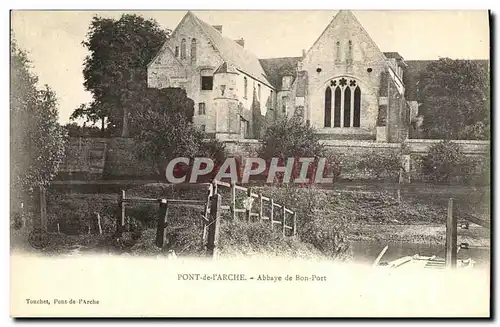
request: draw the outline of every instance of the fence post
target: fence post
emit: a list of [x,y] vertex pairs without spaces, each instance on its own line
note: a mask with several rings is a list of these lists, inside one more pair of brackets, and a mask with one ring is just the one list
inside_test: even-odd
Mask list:
[[214,185],[215,184],[211,183],[208,188],[208,194],[205,208],[204,213],[202,237],[202,250],[206,250],[205,249],[207,238],[208,233],[207,224],[209,220],[210,207],[211,203],[210,202],[211,198],[214,194]]
[[126,197],[125,190],[122,190],[122,192],[120,196],[120,202],[119,204],[121,209],[121,213],[119,218],[117,220],[117,225],[116,229],[118,233],[121,233],[122,229],[125,224],[125,213],[126,215],[125,208],[125,201]]
[[165,222],[168,212],[168,201],[165,199],[161,199],[160,201],[157,218],[157,226],[156,243],[157,247],[162,248],[163,248],[165,233]]
[[446,255],[445,262],[447,268],[455,268],[457,261],[457,222],[456,217],[453,212],[453,207],[454,203],[453,198],[450,198],[448,202],[448,209],[446,227]]
[[47,208],[46,199],[46,189],[43,185],[39,187],[40,193],[39,199],[40,201],[40,226],[42,231],[46,232],[47,230],[47,215],[46,206]]
[[211,200],[210,219],[208,230],[207,252],[207,256],[216,257],[220,225],[220,223],[218,220],[220,212],[221,198],[220,194],[217,193],[212,196]]
[[274,199],[272,199],[270,200],[271,204],[270,218],[270,222],[271,230],[273,230],[274,222],[273,224],[274,214]]
[[234,181],[231,182],[230,195],[230,204],[231,216],[234,221],[236,218],[236,210],[235,212],[236,204],[236,186]]
[[263,220],[262,219],[263,213],[263,200],[262,195],[263,194],[259,193],[259,221]]
[[297,232],[296,218],[296,214],[294,211],[293,218],[293,237],[296,238]]
[[247,190],[247,196],[249,203],[249,207],[246,211],[246,218],[249,223],[251,221],[251,217],[252,203],[251,189],[250,186]]
[[282,218],[282,231],[284,238],[286,235],[286,208],[284,204],[282,207],[282,210],[283,208],[282,213],[283,217]]

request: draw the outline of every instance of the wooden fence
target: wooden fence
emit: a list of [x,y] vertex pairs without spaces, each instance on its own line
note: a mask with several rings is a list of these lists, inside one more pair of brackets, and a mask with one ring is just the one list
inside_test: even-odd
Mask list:
[[[275,225],[280,226],[279,232],[285,237],[296,237],[297,232],[296,213],[283,205],[275,202],[274,199],[252,192],[251,188],[247,188],[231,183],[232,184],[217,181],[200,185],[207,188],[207,196],[205,200],[192,200],[157,198],[126,197],[126,191],[122,191],[118,202],[121,209],[121,213],[117,219],[116,228],[117,237],[120,237],[125,230],[127,225],[126,218],[126,207],[127,203],[158,203],[156,245],[161,248],[164,244],[165,234],[165,229],[168,223],[168,210],[172,205],[181,206],[200,206],[202,209],[202,219],[203,223],[202,242],[208,256],[216,256],[219,236],[220,224],[220,219],[224,211],[229,211],[231,219],[236,220],[241,220],[249,222],[265,220],[269,221],[269,226],[273,231],[276,230]],[[229,205],[222,205],[223,199],[221,192],[221,188],[227,188],[230,192],[229,201]],[[243,192],[246,197],[243,201],[243,208],[238,207],[236,199],[237,192]],[[268,215],[263,214],[267,207]],[[257,199],[257,205],[252,204]]]
[[157,220],[157,231],[155,244],[162,249],[165,237],[165,229],[168,223],[168,210],[170,206],[187,206],[191,207],[194,205],[199,205],[205,207],[207,201],[199,200],[170,199],[162,198],[153,198],[131,197],[126,197],[126,193],[123,189],[118,202],[121,209],[121,215],[117,217],[116,230],[117,236],[120,237],[125,230],[126,224],[126,203],[158,203]]
[[[208,197],[203,232],[203,244],[206,244],[207,252],[207,256],[216,256],[219,234],[219,219],[223,211],[229,211],[232,220],[240,220],[240,216],[243,214],[243,220],[249,222],[254,221],[253,217],[257,217],[257,221],[268,220],[271,230],[275,230],[274,225],[281,225],[280,232],[286,237],[296,237],[297,233],[297,221],[296,213],[283,205],[274,202],[274,199],[252,192],[252,188],[247,188],[231,183],[231,184],[215,180],[208,186]],[[220,189],[225,188],[230,190],[229,201],[229,205],[222,205],[223,199]],[[237,192],[243,192],[247,196],[243,202],[243,208],[238,207],[236,199]],[[264,216],[264,210],[267,206],[269,214]],[[278,213],[282,219],[275,219]],[[254,200],[258,201],[257,205],[253,205]],[[291,224],[287,226],[287,222]]]

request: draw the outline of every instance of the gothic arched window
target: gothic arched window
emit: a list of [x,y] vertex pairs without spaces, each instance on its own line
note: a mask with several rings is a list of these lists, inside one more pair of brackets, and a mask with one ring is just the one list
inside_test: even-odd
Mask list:
[[354,112],[353,127],[360,127],[360,119],[361,99],[361,91],[359,87],[359,86],[355,88],[354,95]]
[[339,127],[341,126],[340,122],[341,108],[341,91],[342,93],[340,86],[337,86],[336,90],[335,88],[334,99],[334,127]]
[[344,77],[337,80],[332,80],[325,90],[325,104],[324,127],[332,127],[332,103],[333,105],[333,127],[360,127],[361,103],[361,90],[356,80],[352,79],[349,80]]
[[186,40],[184,39],[183,38],[181,42],[181,46],[180,53],[181,59],[185,59],[186,57]]
[[344,109],[343,126],[346,127],[350,127],[350,122],[351,114],[350,116],[351,110],[351,91],[349,87],[346,87],[345,91],[344,92]]
[[332,96],[332,92],[330,87],[327,87],[325,93],[325,106],[324,123],[324,127],[331,127],[331,114]]
[[197,51],[197,42],[195,38],[193,38],[191,42],[190,57],[191,55],[191,63],[196,63]]

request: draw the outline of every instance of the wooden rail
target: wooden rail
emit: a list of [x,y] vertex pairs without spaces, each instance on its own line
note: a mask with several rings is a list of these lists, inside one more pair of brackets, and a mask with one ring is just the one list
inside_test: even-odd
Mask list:
[[[215,180],[213,181],[215,193],[218,193],[218,187],[230,188],[230,205],[221,205],[219,209],[223,210],[230,211],[232,220],[238,219],[238,214],[245,213],[245,218],[247,221],[251,221],[253,217],[258,217],[259,220],[270,220],[270,228],[274,229],[274,224],[281,225],[281,231],[284,236],[291,236],[296,237],[297,233],[296,228],[296,215],[294,211],[280,204],[274,202],[274,200],[259,193],[252,192],[252,189],[241,186],[234,183],[228,183]],[[236,195],[238,191],[246,192],[246,208],[237,208],[236,201]],[[275,220],[275,209],[279,209],[281,220]],[[269,216],[264,215],[264,211],[267,206],[270,212]],[[291,225],[286,225],[288,221]],[[287,230],[292,231],[287,234]],[[252,212],[253,209],[257,212]]]
[[117,236],[121,236],[124,231],[124,227],[126,226],[126,203],[157,203],[159,206],[157,216],[157,226],[156,245],[161,248],[163,247],[165,235],[165,228],[167,227],[168,217],[168,210],[171,205],[188,207],[199,206],[205,206],[205,214],[207,201],[205,200],[179,199],[155,198],[133,197],[127,197],[125,190],[122,190],[118,203],[121,209],[121,213],[117,220],[116,229]]
[[[202,186],[207,188],[207,196],[205,200],[183,199],[150,198],[138,197],[127,197],[126,192],[122,190],[118,203],[121,209],[121,214],[117,219],[117,233],[120,237],[124,230],[126,215],[126,203],[158,203],[156,243],[158,247],[162,248],[164,243],[165,235],[165,231],[168,221],[168,213],[169,209],[172,205],[181,206],[203,206],[203,212],[201,217],[203,222],[202,243],[207,255],[213,257],[217,257],[217,249],[219,236],[220,224],[219,220],[222,211],[230,211],[233,220],[243,213],[246,221],[252,221],[256,216],[258,220],[269,221],[269,225],[272,230],[275,229],[274,225],[280,225],[279,231],[286,237],[296,237],[297,233],[296,213],[290,209],[281,204],[275,203],[273,199],[254,192],[250,188],[246,188],[232,183],[231,184],[214,180],[211,184],[206,183]],[[230,188],[229,205],[222,205],[222,196],[219,191],[219,187]],[[246,195],[244,208],[236,208],[236,196],[237,192],[245,192]],[[267,207],[269,214],[265,216],[264,211]],[[281,215],[281,219],[275,219],[277,215]]]

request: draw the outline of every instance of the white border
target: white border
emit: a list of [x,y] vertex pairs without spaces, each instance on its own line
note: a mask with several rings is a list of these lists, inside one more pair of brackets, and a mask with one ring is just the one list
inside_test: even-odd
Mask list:
[[[222,1],[213,2],[185,0],[176,2],[166,1],[132,1],[106,2],[101,0],[73,1],[56,1],[52,0],[40,1],[27,1],[20,0],[11,2],[2,2],[2,19],[5,29],[1,35],[3,48],[1,52],[6,74],[2,80],[5,107],[1,110],[0,129],[2,135],[0,143],[4,159],[2,161],[2,172],[0,184],[2,186],[1,203],[4,210],[3,225],[6,229],[4,235],[8,235],[9,225],[8,213],[9,203],[8,197],[9,191],[8,183],[9,177],[9,159],[7,153],[9,153],[9,125],[8,102],[9,79],[8,75],[9,67],[8,45],[9,41],[9,9],[67,9],[94,10],[99,9],[103,10],[110,9],[115,10],[134,9],[153,9],[157,10],[166,9],[172,10],[191,9],[235,9],[239,10],[250,9],[339,9],[339,2],[311,0],[306,1],[288,2],[284,5],[277,2],[255,0],[250,2]],[[454,1],[440,2],[433,0],[421,0],[417,2],[375,1],[360,1],[350,0],[349,9],[446,9],[492,9],[494,14],[499,14],[498,1],[477,0],[473,1]],[[1,300],[2,318],[9,317],[9,269],[9,250],[8,241],[4,241],[5,247],[2,252],[2,261],[7,269],[3,269],[1,279],[4,284]],[[88,321],[83,323],[95,326],[103,325],[104,322]],[[421,321],[429,326],[437,322]],[[497,91],[498,87],[495,82],[494,95],[498,95]],[[9,325],[14,323],[12,319],[8,319],[6,323]],[[498,33],[493,40],[495,45],[498,41]],[[497,306],[494,310],[498,313],[498,297],[496,300]],[[145,322],[134,322],[133,324],[141,325]],[[270,323],[256,322],[260,325],[266,325]],[[495,256],[495,262],[497,262],[498,252]],[[344,324],[336,320],[335,324]],[[169,324],[178,324],[170,321]],[[64,325],[70,322],[63,322]],[[496,196],[494,200],[499,200]]]

